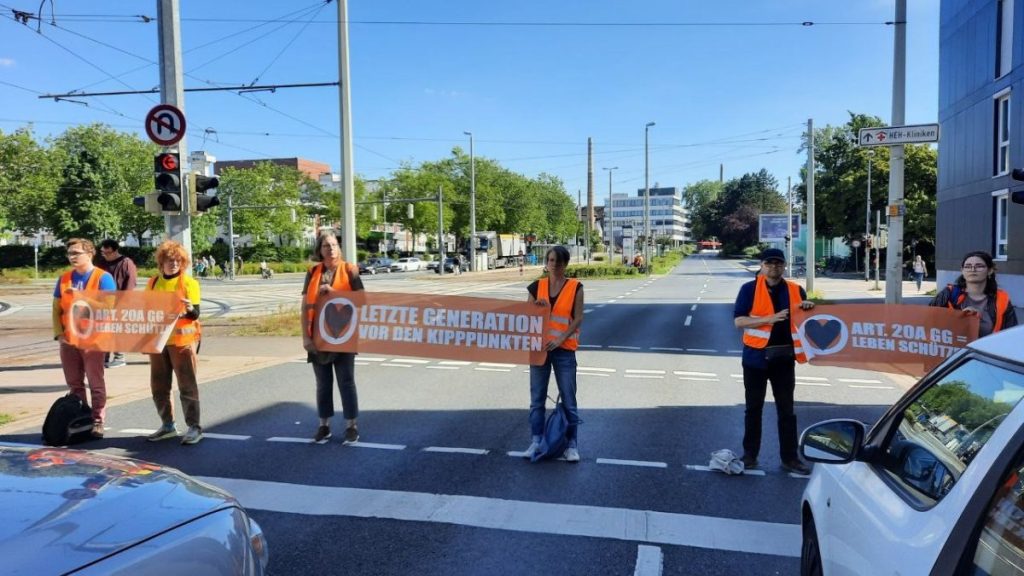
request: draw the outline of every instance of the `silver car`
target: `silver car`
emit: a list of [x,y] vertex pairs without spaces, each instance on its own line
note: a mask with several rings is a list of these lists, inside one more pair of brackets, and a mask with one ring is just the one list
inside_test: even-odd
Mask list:
[[264,575],[268,560],[268,548],[262,530],[231,495],[194,479],[174,469],[147,462],[88,451],[0,444],[0,507],[4,518],[0,525],[0,556],[4,575],[66,574],[72,572],[78,575],[144,574],[204,576],[209,575]]

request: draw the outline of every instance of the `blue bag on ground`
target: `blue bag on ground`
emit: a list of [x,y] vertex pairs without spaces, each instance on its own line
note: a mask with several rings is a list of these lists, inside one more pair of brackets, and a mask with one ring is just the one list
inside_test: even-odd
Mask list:
[[551,414],[546,419],[538,452],[532,456],[531,462],[536,462],[541,460],[561,457],[570,443],[567,437],[569,425],[569,414],[559,397]]

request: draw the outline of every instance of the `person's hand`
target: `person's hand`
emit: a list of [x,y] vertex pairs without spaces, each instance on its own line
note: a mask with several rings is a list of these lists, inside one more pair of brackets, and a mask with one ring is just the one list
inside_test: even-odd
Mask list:
[[534,303],[535,305],[543,307],[545,306],[549,306],[549,302],[546,300],[535,300]]
[[770,316],[770,322],[774,324],[774,323],[786,321],[789,315],[789,309],[784,309]]
[[179,315],[184,316],[189,313],[193,311],[194,307],[191,301],[187,297],[180,300],[185,306],[184,312]]
[[805,310],[809,310],[815,307],[815,303],[813,301],[805,300],[803,301],[802,301],[800,305],[801,309]]
[[318,293],[322,295],[326,294],[330,291],[330,287],[326,285],[321,285],[319,288]]
[[965,316],[971,316],[980,315],[981,312],[982,311],[975,307],[968,306],[962,309]]
[[560,347],[565,340],[564,336],[548,342],[545,347],[545,351],[548,352],[552,351]]
[[314,343],[311,338],[303,338],[303,347],[307,352],[314,353],[317,351]]

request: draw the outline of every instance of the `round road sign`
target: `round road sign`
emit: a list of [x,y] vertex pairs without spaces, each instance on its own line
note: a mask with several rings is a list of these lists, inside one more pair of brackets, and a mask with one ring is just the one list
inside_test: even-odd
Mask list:
[[186,129],[186,122],[183,112],[173,105],[167,104],[160,104],[151,109],[146,116],[145,125],[146,133],[153,142],[162,146],[171,146],[177,143],[184,137]]
[[851,244],[855,248],[859,247],[861,244],[862,243],[858,240],[853,240]]

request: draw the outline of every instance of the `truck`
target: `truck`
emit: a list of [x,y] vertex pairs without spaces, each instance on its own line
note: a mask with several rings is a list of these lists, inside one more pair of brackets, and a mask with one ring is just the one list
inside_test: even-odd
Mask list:
[[477,232],[477,252],[487,252],[487,269],[519,266],[526,251],[526,247],[522,234],[508,233],[499,234],[493,231]]

